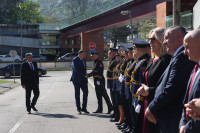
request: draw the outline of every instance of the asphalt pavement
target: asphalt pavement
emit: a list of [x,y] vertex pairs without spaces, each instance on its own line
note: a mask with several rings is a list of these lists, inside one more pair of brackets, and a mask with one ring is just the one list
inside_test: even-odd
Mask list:
[[[4,93],[0,94],[0,133],[110,133],[114,132],[116,133],[120,133],[115,124],[109,121],[110,117],[106,114],[107,108],[105,101],[103,99],[103,113],[96,114],[92,113],[97,107],[97,101],[92,77],[88,80],[89,82],[88,87],[89,91],[88,98],[88,106],[87,108],[90,114],[83,113],[80,115],[76,113],[76,110],[74,94],[74,89],[73,85],[70,81],[71,73],[70,71],[50,71],[44,76],[40,77],[40,96],[37,103],[36,108],[40,111],[36,112],[32,110],[31,114],[27,114],[25,104],[25,93],[24,89],[20,85],[20,77],[15,78],[17,83],[0,84],[0,90],[4,90]],[[6,79],[6,80],[13,81],[13,78]],[[5,80],[3,77],[0,77],[0,80]],[[81,102],[82,100],[82,91],[81,93]]]
[[10,90],[11,89],[12,89],[20,85],[20,83],[19,82],[15,82],[14,84],[14,81],[12,82],[0,84],[0,94],[4,93]]

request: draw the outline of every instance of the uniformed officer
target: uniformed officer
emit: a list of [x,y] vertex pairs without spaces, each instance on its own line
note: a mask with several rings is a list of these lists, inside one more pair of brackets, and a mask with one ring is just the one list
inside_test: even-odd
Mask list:
[[[110,94],[112,102],[113,105],[114,102],[114,92],[112,91],[113,85],[113,69],[116,65],[116,61],[115,60],[117,49],[115,48],[110,48],[108,52],[108,58],[110,62],[109,63],[107,71],[107,88],[110,89]],[[115,116],[115,112],[110,116],[113,117]],[[113,106],[114,108],[114,105]]]
[[116,62],[116,65],[113,69],[113,86],[112,91],[114,99],[113,100],[113,104],[114,114],[115,114],[114,118],[109,121],[113,122],[117,122],[119,119],[119,113],[118,104],[118,100],[117,96],[118,98],[117,90],[119,87],[118,76],[118,72],[120,68],[120,66],[122,62],[122,60],[120,55],[117,51],[116,56],[116,60],[115,58]]
[[106,90],[105,87],[105,79],[103,74],[104,70],[104,65],[102,61],[98,58],[98,52],[97,54],[96,50],[91,50],[90,55],[91,53],[91,57],[94,62],[94,66],[92,70],[93,71],[88,74],[87,73],[87,77],[93,76],[94,80],[95,90],[98,103],[98,107],[96,111],[92,113],[102,113],[103,110],[102,97],[104,98],[108,107],[108,111],[107,114],[110,114],[112,110],[112,105]]
[[150,50],[149,44],[148,42],[141,39],[133,39],[134,45],[135,43],[134,55],[137,59],[136,63],[134,67],[134,69],[131,76],[131,86],[132,100],[132,104],[133,110],[132,108],[133,119],[133,123],[132,130],[135,132],[142,132],[142,120],[140,116],[142,115],[142,111],[140,111],[142,107],[143,99],[143,97],[141,96],[137,96],[136,93],[142,82],[144,82],[145,77],[144,79],[143,73],[144,73],[148,63],[148,61],[150,58],[149,54],[148,54]]
[[128,61],[129,63],[129,58],[127,48],[128,47],[124,46],[121,49],[122,57],[123,55],[122,60],[122,62],[118,71],[118,77],[119,87],[117,89],[117,93],[115,94],[119,94],[117,96],[118,105],[117,103],[118,106],[120,115],[119,114],[120,118],[117,124],[117,125],[121,125],[124,121],[124,111],[123,106],[125,99],[125,89],[124,74]]
[[121,130],[125,132],[127,131],[127,132],[132,130],[132,118],[131,111],[132,99],[131,95],[130,86],[131,76],[135,66],[136,62],[137,61],[133,61],[136,60],[134,57],[133,47],[129,47],[128,50],[128,55],[130,59],[130,61],[128,63],[124,73],[125,85],[124,91],[125,95],[124,108],[125,119],[125,123],[123,123],[120,127],[119,125],[119,129],[123,129]]

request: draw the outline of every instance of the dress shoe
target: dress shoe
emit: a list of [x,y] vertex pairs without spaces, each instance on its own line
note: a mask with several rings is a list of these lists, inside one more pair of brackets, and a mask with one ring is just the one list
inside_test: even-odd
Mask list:
[[31,111],[27,111],[27,114],[31,114]]
[[122,129],[122,133],[123,132],[130,130],[131,128],[132,127],[128,126],[124,129]]
[[39,111],[34,107],[36,106],[31,106],[31,108],[35,111]]
[[115,125],[119,126],[120,125],[123,123],[115,123]]
[[111,117],[110,122],[118,122],[119,118],[112,118]]
[[122,125],[117,128],[121,130],[128,128],[127,127],[126,123],[125,125]]
[[129,127],[128,129],[123,131],[122,129],[122,132],[124,133],[128,133],[132,132],[132,128]]
[[96,110],[96,111],[92,113],[102,113],[102,111],[100,110]]
[[88,109],[81,109],[81,111],[87,114],[88,114],[90,113],[86,110]]
[[81,111],[79,110],[77,110],[77,114],[81,115]]

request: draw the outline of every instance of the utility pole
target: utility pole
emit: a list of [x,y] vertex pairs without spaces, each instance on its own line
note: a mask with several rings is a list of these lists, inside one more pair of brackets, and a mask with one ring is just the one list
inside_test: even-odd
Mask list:
[[173,0],[173,25],[180,25],[180,9],[181,5],[179,4],[181,4],[181,0]]

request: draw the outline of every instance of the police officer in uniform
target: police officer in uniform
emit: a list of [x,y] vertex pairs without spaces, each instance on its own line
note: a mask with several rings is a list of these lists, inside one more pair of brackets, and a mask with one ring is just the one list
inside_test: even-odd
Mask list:
[[124,103],[123,105],[125,118],[125,122],[121,124],[118,128],[125,132],[132,131],[131,126],[132,128],[132,124],[131,109],[132,99],[131,95],[130,86],[131,76],[134,69],[134,67],[136,63],[137,62],[133,60],[137,60],[134,57],[133,47],[129,47],[128,50],[128,55],[130,59],[130,61],[128,63],[124,73],[125,85],[124,91],[125,95]]
[[116,65],[113,70],[113,86],[112,90],[114,99],[113,100],[113,106],[115,115],[113,119],[109,120],[112,122],[117,122],[119,120],[119,116],[118,101],[118,93],[117,89],[119,88],[118,76],[118,72],[120,68],[120,66],[122,62],[121,56],[120,55],[118,51],[116,54],[116,60],[115,58],[116,62]]
[[[110,48],[108,54],[108,58],[110,61],[108,66],[107,75],[107,88],[110,89],[110,94],[113,106],[114,108],[114,101],[113,103],[114,99],[114,92],[112,91],[113,85],[113,70],[116,65],[116,60],[115,60],[117,49],[115,48]],[[114,113],[110,116],[113,117],[115,116],[115,110]]]
[[97,98],[98,103],[98,107],[96,111],[92,113],[102,113],[103,110],[102,97],[104,98],[108,107],[108,111],[107,114],[110,114],[112,110],[112,105],[106,90],[105,87],[105,79],[103,75],[104,69],[104,65],[102,61],[98,58],[98,54],[95,50],[91,50],[90,55],[91,53],[91,57],[94,62],[94,66],[92,70],[93,71],[86,75],[86,77],[88,77],[93,76],[94,80],[95,90]]
[[129,61],[128,53],[127,50],[127,46],[123,45],[125,46],[122,46],[120,51],[121,53],[121,63],[119,68],[118,69],[118,86],[116,95],[117,97],[117,103],[119,110],[120,115],[119,113],[120,118],[117,124],[116,122],[116,125],[121,125],[123,123],[124,119],[124,112],[123,107],[125,95],[125,87],[124,78],[124,74],[127,64]]
[[144,76],[143,76],[148,63],[148,61],[150,58],[149,54],[150,50],[150,46],[148,42],[141,39],[133,39],[133,41],[135,45],[134,56],[136,56],[137,60],[132,73],[131,80],[131,85],[132,101],[132,113],[131,113],[133,116],[132,132],[137,133],[143,132],[142,131],[142,118],[144,117],[139,117],[142,115],[142,111],[139,110],[142,110],[143,97],[139,95],[138,97],[136,94],[136,93],[141,84],[142,83],[143,83],[145,79]]

